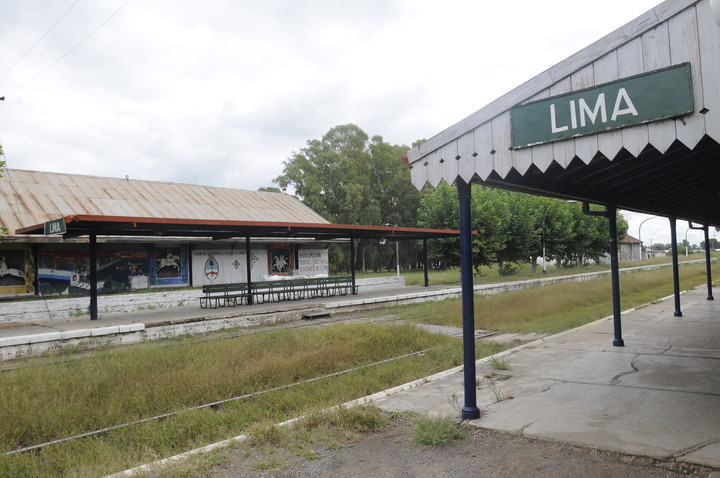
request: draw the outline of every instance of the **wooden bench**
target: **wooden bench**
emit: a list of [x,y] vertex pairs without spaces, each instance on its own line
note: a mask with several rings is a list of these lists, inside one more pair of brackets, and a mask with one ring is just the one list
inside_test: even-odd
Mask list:
[[203,296],[199,297],[201,308],[214,308],[226,306],[233,306],[244,303],[249,303],[252,296],[254,303],[276,302],[284,300],[293,300],[322,297],[330,297],[338,295],[346,295],[350,292],[356,293],[357,287],[352,290],[352,276],[341,276],[337,277],[297,279],[253,282],[249,291],[246,283],[203,285]]
[[291,282],[295,283],[293,291],[295,298],[305,298],[328,297],[339,295],[347,295],[352,288],[352,277],[348,276],[342,276],[340,277],[314,278],[306,279],[298,279]]
[[285,299],[288,293],[288,286],[284,283],[292,281],[286,281],[268,281],[252,282],[251,287],[252,287],[251,294],[254,298],[254,303],[259,303],[280,301]]
[[247,303],[251,295],[248,291],[247,283],[232,283],[230,284],[220,284],[204,285],[202,291],[204,295],[199,297],[201,308],[214,308],[228,306],[235,306],[244,302]]

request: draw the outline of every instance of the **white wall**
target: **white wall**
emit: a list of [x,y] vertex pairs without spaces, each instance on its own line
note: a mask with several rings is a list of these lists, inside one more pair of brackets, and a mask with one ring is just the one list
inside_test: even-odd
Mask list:
[[[191,252],[193,285],[197,287],[209,284],[216,284],[246,282],[246,254],[244,244],[239,244],[234,247],[226,244],[210,245],[201,244],[196,246]],[[323,247],[316,247],[312,248],[303,244],[299,249],[297,269],[293,270],[293,275],[300,276],[306,276],[327,275],[329,270],[328,250]],[[267,279],[268,271],[268,252],[264,244],[257,246],[251,246],[251,280],[256,281],[262,281]],[[211,266],[210,260],[214,261]]]

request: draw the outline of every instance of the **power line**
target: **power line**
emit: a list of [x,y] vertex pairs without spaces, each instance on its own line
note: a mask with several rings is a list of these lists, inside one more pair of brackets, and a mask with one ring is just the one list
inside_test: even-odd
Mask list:
[[6,75],[9,71],[31,51],[51,30],[61,21],[80,0],[76,0],[47,30],[18,58],[0,75],[0,79]]
[[75,50],[75,49],[81,45],[97,32],[125,7],[131,0],[126,0],[123,4],[93,31],[81,40],[60,57],[55,61],[28,81],[5,96],[11,96],[31,83],[49,70]]

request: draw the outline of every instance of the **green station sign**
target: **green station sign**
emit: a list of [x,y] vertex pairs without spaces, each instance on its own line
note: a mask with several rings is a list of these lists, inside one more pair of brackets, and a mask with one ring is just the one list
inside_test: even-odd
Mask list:
[[684,63],[676,66],[631,77],[583,90],[557,96],[511,108],[512,148],[516,149],[544,143],[676,117],[693,112],[694,108],[690,63]]
[[44,235],[66,234],[67,230],[67,226],[64,218],[48,221],[44,223]]

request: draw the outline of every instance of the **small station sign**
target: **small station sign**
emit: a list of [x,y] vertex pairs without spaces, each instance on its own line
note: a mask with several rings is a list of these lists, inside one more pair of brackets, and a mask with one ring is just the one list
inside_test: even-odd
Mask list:
[[67,231],[67,226],[64,218],[60,218],[54,220],[48,221],[44,223],[44,235],[48,235],[65,234]]
[[512,148],[516,149],[655,121],[677,117],[693,112],[694,106],[690,64],[684,63],[679,65],[569,93],[511,108]]

